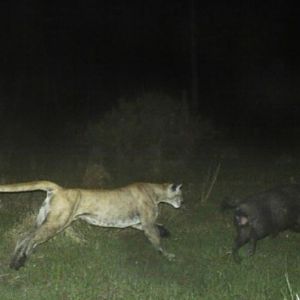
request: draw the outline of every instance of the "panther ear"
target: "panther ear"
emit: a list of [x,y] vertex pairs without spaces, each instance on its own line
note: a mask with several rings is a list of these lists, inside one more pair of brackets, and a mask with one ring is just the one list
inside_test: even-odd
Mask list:
[[176,188],[176,190],[177,192],[182,190],[182,185],[184,184],[178,184]]
[[182,184],[171,184],[169,187],[172,192],[179,192],[181,190],[182,186]]

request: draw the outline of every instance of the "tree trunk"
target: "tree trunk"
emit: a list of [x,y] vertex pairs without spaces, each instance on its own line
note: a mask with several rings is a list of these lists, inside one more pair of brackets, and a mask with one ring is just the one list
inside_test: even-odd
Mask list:
[[198,87],[199,89],[198,76],[198,66],[197,45],[197,38],[196,36],[197,32],[196,23],[196,19],[195,0],[190,0],[190,54],[191,76],[190,94],[191,102],[191,109],[194,111],[198,111],[199,107],[199,94]]

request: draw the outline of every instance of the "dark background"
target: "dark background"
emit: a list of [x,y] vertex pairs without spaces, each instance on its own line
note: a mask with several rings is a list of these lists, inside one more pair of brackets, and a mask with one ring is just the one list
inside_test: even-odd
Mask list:
[[[184,94],[190,103],[191,112],[211,118],[217,128],[223,130],[231,139],[275,146],[284,145],[288,147],[297,145],[299,138],[299,46],[299,19],[296,7],[291,1],[153,1],[51,1],[30,0],[26,1],[1,1],[0,8],[1,43],[0,52],[0,121],[2,140],[13,142],[22,137],[15,133],[21,131],[24,141],[30,135],[42,140],[56,139],[68,124],[77,123],[84,127],[88,120],[98,118],[115,105],[118,98],[135,96],[148,91],[162,91],[180,99]],[[191,84],[196,73],[197,79]]]

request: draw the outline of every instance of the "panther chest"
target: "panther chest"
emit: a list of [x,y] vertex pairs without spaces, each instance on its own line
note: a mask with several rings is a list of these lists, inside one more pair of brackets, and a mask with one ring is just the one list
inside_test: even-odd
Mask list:
[[90,215],[82,215],[78,217],[90,224],[98,226],[109,227],[123,228],[135,225],[140,223],[140,219],[138,215],[134,215],[125,217],[123,216],[119,218],[115,218],[100,216],[94,215],[88,214]]

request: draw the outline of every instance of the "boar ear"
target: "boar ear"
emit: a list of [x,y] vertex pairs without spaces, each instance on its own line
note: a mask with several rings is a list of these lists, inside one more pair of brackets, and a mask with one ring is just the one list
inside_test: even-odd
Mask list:
[[182,188],[182,184],[172,184],[171,183],[170,188],[172,192],[179,192],[181,189]]

